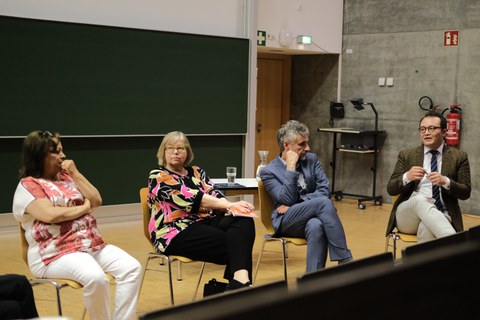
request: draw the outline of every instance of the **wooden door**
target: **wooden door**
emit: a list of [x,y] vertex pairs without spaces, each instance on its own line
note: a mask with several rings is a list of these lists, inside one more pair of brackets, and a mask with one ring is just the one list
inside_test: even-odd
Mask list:
[[281,125],[290,119],[290,94],[291,72],[291,56],[271,54],[259,53],[257,59],[257,108],[256,113],[255,162],[254,171],[259,163],[258,150],[269,150],[267,162],[269,162],[277,156],[279,151],[276,139],[276,132]]

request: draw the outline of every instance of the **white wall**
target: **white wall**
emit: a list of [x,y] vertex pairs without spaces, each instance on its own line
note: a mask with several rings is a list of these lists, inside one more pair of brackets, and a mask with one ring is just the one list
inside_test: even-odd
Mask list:
[[245,34],[245,0],[199,0],[195,1],[189,0],[139,0],[0,0],[0,14],[12,16],[41,19],[115,26],[199,34],[247,38],[249,34]]
[[[333,53],[340,54],[342,49],[343,6],[343,0],[258,0],[258,29],[267,32],[267,38],[266,47],[299,50],[299,52],[290,51],[288,52],[298,54],[302,51],[311,51],[314,53]],[[295,38],[299,35],[305,35],[312,36],[313,45],[297,45]],[[288,31],[292,39],[291,44],[287,46],[280,44],[278,35],[282,32]]]

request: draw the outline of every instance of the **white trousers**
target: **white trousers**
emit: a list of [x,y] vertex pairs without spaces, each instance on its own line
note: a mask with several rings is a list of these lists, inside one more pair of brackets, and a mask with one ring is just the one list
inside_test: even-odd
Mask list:
[[[107,320],[111,319],[118,320],[137,319],[136,310],[141,279],[141,272],[142,268],[139,262],[123,250],[113,245],[108,245],[103,249],[93,253],[87,253],[77,252],[65,255],[54,261],[47,266],[43,264],[31,266],[33,274],[40,277],[61,278],[65,278],[74,280],[80,283],[84,286],[84,300],[85,306],[92,320]],[[110,313],[110,296],[109,281],[105,274],[108,273],[114,277],[116,282],[115,296],[113,318]]]
[[412,234],[416,234],[418,238],[418,242],[423,242],[450,235],[457,233],[449,221],[450,217],[437,209],[434,203],[424,196],[419,194],[414,193],[410,198],[399,205],[396,212],[396,224],[399,231],[403,233]]

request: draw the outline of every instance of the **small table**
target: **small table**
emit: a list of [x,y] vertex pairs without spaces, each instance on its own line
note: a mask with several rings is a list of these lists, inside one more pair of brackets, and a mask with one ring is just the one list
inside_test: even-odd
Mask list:
[[[318,128],[317,131],[322,132],[333,133],[333,147],[332,154],[333,160],[329,163],[332,168],[331,194],[334,195],[336,200],[341,200],[344,195],[359,197],[358,202],[358,209],[366,209],[365,201],[373,201],[377,205],[381,205],[384,197],[380,195],[376,195],[377,160],[380,148],[383,143],[380,138],[384,138],[386,135],[386,131],[382,130],[368,131],[362,131],[349,128]],[[373,172],[373,179],[372,196],[366,195],[347,193],[335,189],[336,160],[337,152],[347,152],[359,154],[369,154],[373,155],[373,165],[371,169]],[[348,142],[360,145],[363,148],[354,148],[341,145],[338,147],[337,137],[337,133]]]
[[258,181],[254,178],[236,178],[234,186],[227,186],[227,178],[214,178],[213,181],[218,189],[222,190],[226,195],[230,196],[243,195],[258,195]]

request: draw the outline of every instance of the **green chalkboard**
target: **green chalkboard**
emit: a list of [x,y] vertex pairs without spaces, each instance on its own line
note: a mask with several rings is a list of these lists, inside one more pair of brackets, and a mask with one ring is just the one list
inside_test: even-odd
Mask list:
[[32,130],[45,128],[69,136],[154,135],[166,133],[173,130],[181,130],[188,134],[245,134],[247,130],[249,56],[249,39],[208,36],[50,21],[0,16],[0,136],[23,137]]

